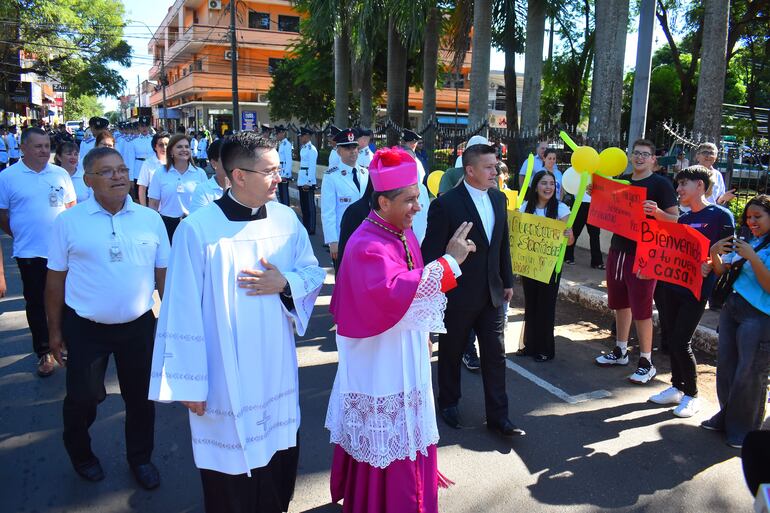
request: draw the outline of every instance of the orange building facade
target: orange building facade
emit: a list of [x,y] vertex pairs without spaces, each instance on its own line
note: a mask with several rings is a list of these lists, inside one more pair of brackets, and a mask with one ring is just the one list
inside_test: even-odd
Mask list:
[[[229,0],[176,0],[148,45],[148,52],[155,57],[148,79],[160,84],[165,74],[166,112],[162,111],[163,95],[161,86],[149,97],[155,120],[166,117],[168,125],[182,124],[186,127],[205,126],[220,133],[228,129],[240,129],[232,126],[232,103],[231,56],[229,36]],[[298,40],[300,16],[288,0],[237,1],[236,29],[238,45],[237,60],[240,110],[253,124],[283,122],[291,120],[270,120],[266,94],[272,83],[271,71],[290,51],[292,45]],[[462,122],[467,112],[469,95],[470,52],[468,52],[456,90],[454,82],[447,82],[437,93],[437,111],[453,121],[456,109]],[[409,97],[410,121],[417,126],[422,122],[422,92],[410,88]],[[441,52],[442,61],[448,62],[449,55]]]

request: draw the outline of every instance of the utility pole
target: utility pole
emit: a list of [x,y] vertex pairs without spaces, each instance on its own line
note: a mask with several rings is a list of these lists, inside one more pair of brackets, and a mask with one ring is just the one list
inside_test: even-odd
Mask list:
[[141,94],[140,81],[140,77],[141,76],[137,75],[137,98],[138,106],[141,107]]
[[237,0],[230,0],[230,29],[232,76],[232,92],[233,132],[240,132],[240,118],[238,92],[237,53],[236,24],[236,18]]
[[655,0],[641,0],[638,35],[637,52],[630,124],[628,134],[629,152],[634,141],[645,136],[646,122],[650,82],[653,32],[655,13]]

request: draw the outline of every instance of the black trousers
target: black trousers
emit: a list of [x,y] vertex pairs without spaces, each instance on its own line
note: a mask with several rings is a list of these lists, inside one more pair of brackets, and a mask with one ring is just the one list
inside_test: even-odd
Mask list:
[[91,448],[89,430],[96,417],[97,405],[106,398],[104,380],[110,354],[114,355],[121,395],[125,404],[125,432],[128,464],[135,465],[149,462],[154,445],[154,424],[155,416],[154,403],[147,399],[148,395],[155,323],[155,316],[149,311],[132,322],[112,325],[96,323],[78,316],[75,311],[65,306],[62,322],[63,336],[68,349],[66,384],[66,394],[63,405],[64,443],[72,463],[76,465],[91,461],[94,457]]
[[533,355],[544,355],[550,358],[555,357],[555,340],[554,333],[556,304],[561,274],[553,274],[550,283],[546,284],[526,277],[522,277],[522,285],[524,294],[525,310],[524,316],[525,324],[524,335],[525,353]]
[[169,243],[171,243],[173,239],[173,235],[175,232],[181,221],[181,218],[168,217],[161,215],[162,220],[164,224],[168,235]]
[[289,182],[284,179],[278,184],[278,201],[285,205],[290,206]]
[[472,328],[478,338],[487,422],[499,425],[508,419],[508,401],[505,383],[504,306],[495,307],[489,302],[474,310],[463,310],[447,309],[445,317],[446,334],[439,334],[438,380],[439,384],[439,407],[443,409],[457,405],[461,396],[461,359],[468,342],[469,334]]
[[666,338],[663,345],[668,348],[671,363],[672,375],[671,384],[688,396],[696,397],[698,392],[697,385],[697,363],[692,348],[691,339],[705,310],[707,300],[697,301],[694,296],[681,294],[659,284],[656,290],[656,304],[658,308],[662,336]]
[[312,185],[313,186],[300,186],[299,189],[300,203],[302,214],[302,221],[309,235],[313,235],[316,230],[316,216],[315,193],[316,186]]
[[[600,238],[600,228],[587,224],[588,213],[591,204],[587,202],[582,202],[580,206],[572,228],[576,242],[585,227],[588,231],[590,244],[591,266],[597,266],[603,264],[603,256],[601,251]],[[575,244],[566,247],[565,260],[574,260],[574,252]]]
[[47,322],[44,300],[47,272],[47,259],[37,257],[35,258],[16,258],[17,263],[22,281],[26,315],[32,338],[34,352],[40,357],[50,352]]
[[266,466],[251,470],[251,478],[247,474],[231,475],[201,468],[201,476],[204,498],[205,513],[279,513],[287,511],[294,492],[298,465],[299,450],[298,446],[276,452]]

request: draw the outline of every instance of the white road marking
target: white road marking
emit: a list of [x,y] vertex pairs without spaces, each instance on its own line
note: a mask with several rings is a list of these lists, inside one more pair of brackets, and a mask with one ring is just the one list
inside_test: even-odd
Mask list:
[[532,373],[523,367],[513,362],[509,359],[506,359],[506,366],[513,371],[544,389],[553,395],[570,404],[576,404],[596,399],[606,398],[612,396],[611,392],[604,390],[598,390],[573,396],[568,394],[564,391]]

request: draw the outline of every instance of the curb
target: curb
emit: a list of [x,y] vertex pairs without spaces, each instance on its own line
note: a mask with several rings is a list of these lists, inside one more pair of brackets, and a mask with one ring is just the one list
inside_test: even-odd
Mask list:
[[[611,315],[613,311],[608,308],[607,297],[606,293],[596,289],[567,280],[562,280],[559,289],[559,297],[581,305],[587,308],[607,315]],[[718,333],[713,329],[699,324],[692,338],[692,346],[712,356],[716,356],[718,344]],[[653,324],[658,327],[658,317],[657,310],[653,309]]]

